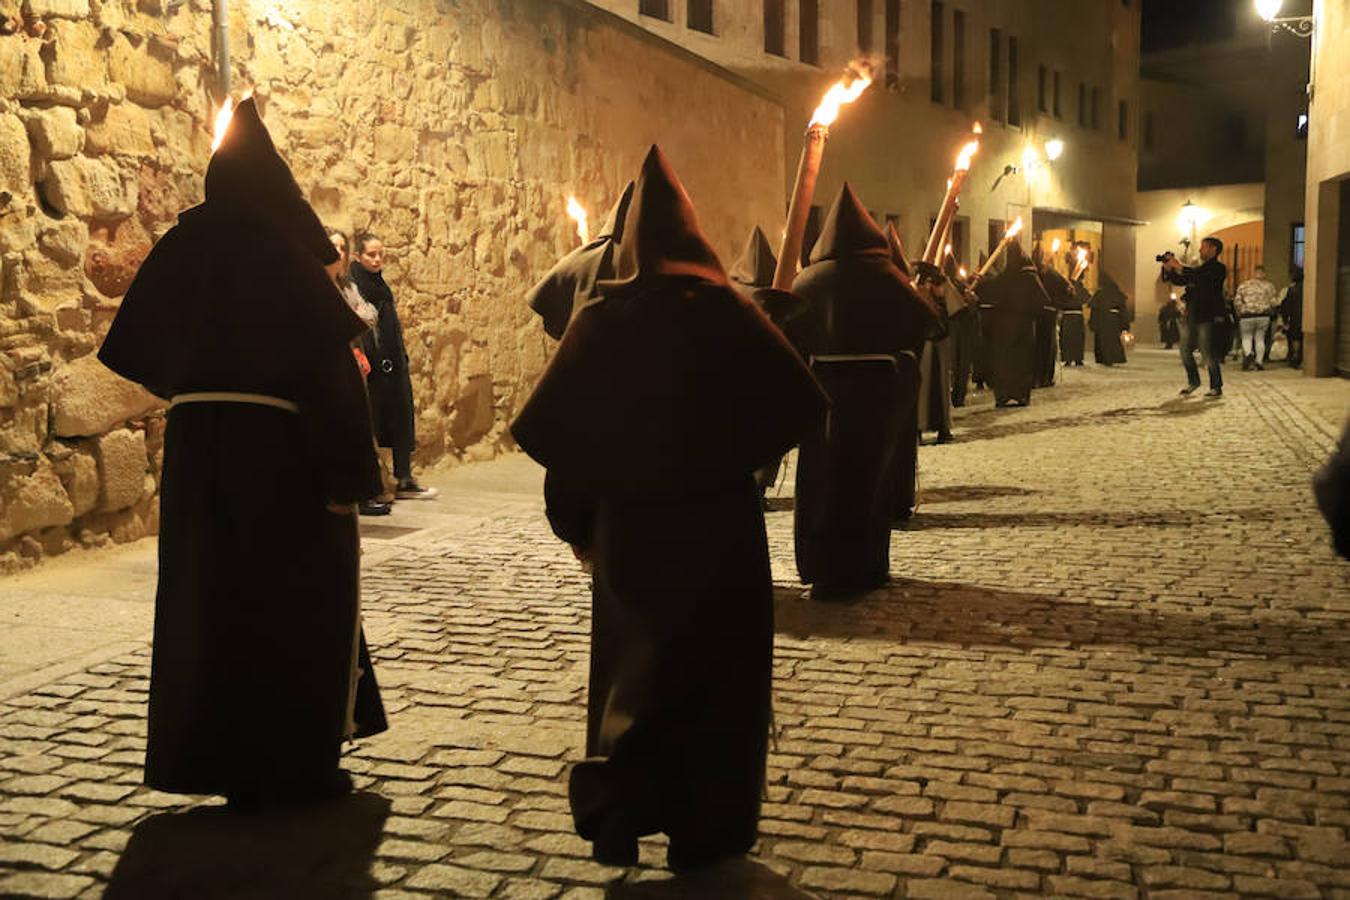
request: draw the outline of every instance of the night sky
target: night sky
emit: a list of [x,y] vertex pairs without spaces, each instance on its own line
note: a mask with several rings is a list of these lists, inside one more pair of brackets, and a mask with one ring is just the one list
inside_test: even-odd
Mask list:
[[1144,0],[1142,14],[1142,51],[1147,52],[1231,38],[1236,32],[1237,15],[1253,8],[1250,0],[1150,0]]

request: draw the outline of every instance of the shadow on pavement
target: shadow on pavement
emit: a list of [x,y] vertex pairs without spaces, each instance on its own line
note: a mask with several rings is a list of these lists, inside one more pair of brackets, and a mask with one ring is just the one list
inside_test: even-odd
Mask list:
[[351,900],[373,896],[378,886],[370,871],[391,806],[389,799],[361,792],[337,802],[295,810],[246,815],[231,812],[220,805],[154,815],[137,825],[111,876],[104,900],[158,900],[162,898],[259,898],[263,900],[301,898],[341,898]]
[[[984,512],[932,513],[920,508],[912,518],[893,525],[892,531],[916,531],[932,529],[980,529],[1029,527],[1086,526],[1103,528],[1170,527],[1184,528],[1227,521],[1246,521],[1262,523],[1297,518],[1294,513],[1278,514],[1266,506],[1209,513],[1203,510],[1140,511],[1130,510],[1110,511]],[[928,502],[934,502],[926,493],[923,498]]]
[[839,637],[893,641],[925,641],[969,647],[1058,648],[1110,645],[1115,652],[1194,657],[1223,652],[1284,659],[1291,663],[1350,668],[1350,628],[1343,623],[1270,614],[1256,622],[1251,610],[1192,615],[1151,604],[1145,606],[1105,605],[954,583],[930,582],[896,578],[890,585],[843,603],[819,603],[808,598],[800,586],[775,585],[775,632],[788,638]]
[[1039,492],[1026,487],[994,485],[961,485],[927,489],[921,490],[921,503],[926,504],[933,504],[959,502],[970,502],[1014,496],[1030,496]]
[[605,890],[605,900],[812,900],[816,896],[793,886],[783,877],[762,864],[749,858],[724,863],[694,874],[610,885]]
[[984,423],[983,420],[991,416],[1004,415],[1021,408],[1005,409],[991,408],[966,414],[958,420],[957,426],[964,430],[957,440],[957,444],[991,440],[1013,436],[1039,433],[1045,431],[1097,425],[1103,420],[1126,420],[1137,417],[1184,416],[1198,415],[1219,406],[1197,400],[1188,400],[1178,397],[1155,406],[1124,407],[1074,415],[1059,416],[1006,423]]

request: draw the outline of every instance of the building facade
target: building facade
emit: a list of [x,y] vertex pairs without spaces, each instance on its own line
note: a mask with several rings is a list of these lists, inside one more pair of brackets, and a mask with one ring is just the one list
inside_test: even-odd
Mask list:
[[[959,149],[978,120],[986,134],[964,190],[954,237],[955,251],[965,265],[975,263],[1018,215],[1027,217],[1026,245],[1038,235],[1077,237],[1100,249],[1102,265],[1131,293],[1134,268],[1133,224],[1138,132],[1139,3],[1128,0],[993,0],[989,2],[910,0],[592,0],[598,4],[762,86],[781,98],[786,111],[785,176],[790,183],[808,119],[824,92],[855,58],[870,57],[878,71],[875,86],[844,112],[832,130],[815,199],[814,222],[847,180],[882,224],[894,220],[912,255],[923,246]],[[1064,154],[1052,163],[1045,158],[1045,144],[1063,140]],[[775,235],[782,222],[763,222]]]

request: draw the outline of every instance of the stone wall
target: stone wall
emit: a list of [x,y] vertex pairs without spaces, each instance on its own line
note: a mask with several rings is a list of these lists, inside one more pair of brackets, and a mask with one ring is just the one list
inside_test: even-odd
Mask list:
[[[418,408],[420,464],[487,457],[510,445],[505,428],[546,362],[549,345],[520,295],[575,239],[563,215],[564,196],[575,192],[599,219],[653,142],[661,143],[684,178],[718,249],[730,256],[753,224],[779,227],[783,206],[783,114],[780,105],[746,83],[608,13],[568,0],[400,0],[396,2],[237,0],[229,5],[234,86],[255,86],[268,125],[321,216],[334,227],[375,230],[392,258],[387,271],[404,319]],[[180,210],[200,200],[214,84],[210,0],[0,0],[0,571],[75,545],[134,539],[155,530],[163,404],[103,369],[92,356],[141,260]]]

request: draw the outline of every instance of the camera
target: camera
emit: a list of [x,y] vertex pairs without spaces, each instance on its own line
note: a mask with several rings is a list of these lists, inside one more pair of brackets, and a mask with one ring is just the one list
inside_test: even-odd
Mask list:
[[1155,256],[1155,261],[1159,263],[1165,263],[1170,259],[1175,257],[1175,253],[1168,251]]

